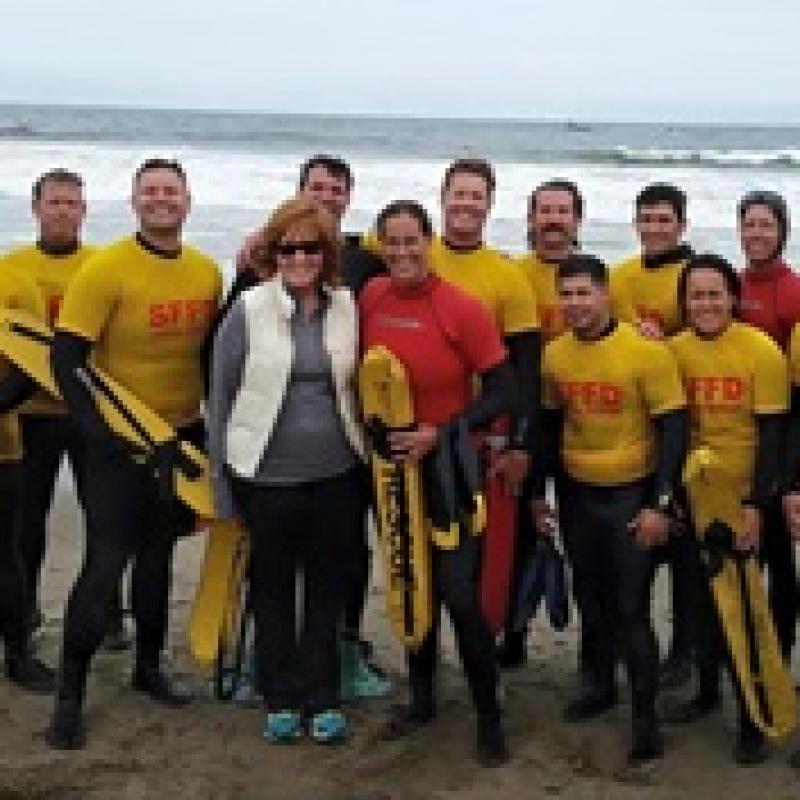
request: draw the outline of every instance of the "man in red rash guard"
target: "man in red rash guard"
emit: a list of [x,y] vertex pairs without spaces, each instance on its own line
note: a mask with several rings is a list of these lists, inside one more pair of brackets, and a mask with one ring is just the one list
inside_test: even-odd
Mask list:
[[[738,206],[738,219],[741,244],[746,261],[742,276],[741,319],[771,335],[785,351],[793,328],[800,319],[800,276],[792,270],[783,257],[790,229],[789,209],[783,197],[776,193],[767,191],[755,191],[744,196]],[[794,552],[779,503],[775,502],[770,508],[765,509],[763,523],[763,541],[761,555],[769,570],[770,605],[784,656],[789,662],[794,643],[798,593],[794,565]]]

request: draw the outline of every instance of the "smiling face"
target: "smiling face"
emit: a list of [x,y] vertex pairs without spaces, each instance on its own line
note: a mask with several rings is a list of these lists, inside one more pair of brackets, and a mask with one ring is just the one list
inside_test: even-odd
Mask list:
[[324,247],[314,226],[304,222],[297,222],[287,228],[275,247],[275,263],[283,284],[289,289],[302,294],[309,293],[319,285],[324,263]]
[[609,317],[609,301],[607,287],[590,276],[582,274],[559,279],[559,300],[562,314],[566,325],[580,338],[590,338],[599,333],[607,322]]
[[431,240],[424,232],[418,219],[405,212],[400,212],[387,218],[382,225],[379,235],[382,255],[389,271],[391,279],[395,284],[410,286],[424,281],[429,272],[429,264]]
[[772,209],[765,205],[753,204],[748,207],[740,221],[739,228],[742,249],[749,265],[756,265],[769,262],[775,257],[779,250],[781,234],[779,222]]
[[577,239],[580,222],[572,193],[566,189],[556,188],[543,188],[536,192],[535,206],[529,209],[528,223],[529,237],[535,244],[535,248],[538,254],[547,260],[558,261],[563,260],[572,250]]
[[165,168],[146,169],[139,175],[133,187],[132,205],[139,222],[140,230],[144,233],[150,232],[158,236],[170,235],[180,233],[190,208],[190,198],[186,182],[173,170]]
[[637,211],[634,224],[644,255],[660,255],[676,248],[680,242],[685,230],[685,223],[681,221],[673,206],[667,202],[659,202],[654,204],[641,206]]
[[337,222],[340,222],[348,207],[350,200],[350,190],[347,184],[347,178],[343,175],[334,175],[323,165],[317,165],[310,169],[303,183],[301,193],[317,202],[331,214]]
[[49,180],[42,184],[41,194],[33,204],[33,213],[37,221],[40,239],[45,243],[59,245],[70,244],[79,240],[81,227],[84,219],[86,210],[82,191],[80,187],[72,183]]
[[688,325],[700,336],[706,338],[713,338],[725,330],[732,320],[735,306],[735,297],[730,291],[723,276],[719,271],[707,267],[691,271],[687,278],[685,294],[685,306]]
[[484,176],[465,171],[457,171],[452,174],[447,186],[442,192],[443,233],[445,239],[457,242],[471,240],[477,244],[483,241],[484,229],[491,204],[491,191]]

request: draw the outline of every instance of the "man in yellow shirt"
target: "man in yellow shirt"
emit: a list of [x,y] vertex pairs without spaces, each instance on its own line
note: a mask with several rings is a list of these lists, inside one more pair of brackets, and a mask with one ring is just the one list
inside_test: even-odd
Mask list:
[[47,736],[50,746],[65,750],[84,746],[82,709],[89,664],[104,635],[115,589],[126,564],[133,557],[132,602],[136,626],[136,659],[132,686],[162,705],[179,707],[191,701],[191,692],[171,677],[161,657],[166,635],[172,551],[176,538],[193,528],[194,518],[167,487],[175,468],[187,469],[176,439],[160,447],[146,463],[134,461],[120,439],[111,432],[98,411],[92,391],[84,383],[89,358],[176,428],[178,437],[202,445],[204,436],[200,412],[202,393],[202,344],[218,304],[222,278],[214,262],[182,242],[182,229],[191,204],[185,172],[178,162],[154,159],[145,162],[134,175],[132,203],[138,222],[138,232],[111,245],[91,259],[70,284],[58,319],[52,357],[55,376],[68,406],[84,433],[85,504],[88,519],[86,557],[67,604],[57,700]]
[[530,252],[516,261],[528,279],[534,292],[544,341],[549,341],[562,332],[564,328],[558,296],[557,273],[558,265],[577,250],[580,226],[584,215],[584,200],[576,184],[568,180],[558,178],[544,181],[532,191],[528,200],[528,212],[527,221]]
[[[517,384],[517,401],[511,417],[507,449],[493,460],[492,473],[502,477],[510,494],[519,494],[529,466],[529,452],[533,442],[539,406],[539,373],[541,337],[538,315],[532,290],[513,263],[503,255],[485,244],[485,230],[495,191],[495,175],[490,163],[480,159],[459,159],[450,164],[445,173],[441,191],[442,224],[440,237],[434,240],[431,251],[432,268],[439,276],[476,298],[487,308],[506,344]],[[498,654],[501,665],[517,665],[525,660],[524,638],[524,634],[508,637]],[[516,597],[516,585],[512,580],[511,599]],[[517,551],[515,561],[520,564],[522,558]]]
[[564,474],[557,487],[561,534],[572,563],[576,601],[581,613],[588,679],[565,711],[566,720],[576,722],[596,716],[617,704],[615,676],[619,643],[622,647],[632,693],[633,708],[631,762],[640,762],[659,757],[663,749],[654,710],[657,687],[657,646],[650,619],[650,596],[655,564],[653,547],[667,541],[668,511],[684,457],[686,434],[685,398],[675,360],[666,345],[642,337],[630,324],[615,321],[609,312],[608,273],[603,262],[589,255],[572,255],[559,265],[559,291],[564,321],[570,330],[546,345],[542,370],[545,438],[538,458],[534,458],[533,508],[535,528],[543,535],[554,535],[553,514],[544,500],[545,477],[561,468]]
[[[27,385],[9,378],[0,382],[0,631],[5,647],[5,675],[15,684],[30,691],[51,692],[55,684],[53,671],[33,656],[29,620],[32,601],[21,556],[20,530],[15,523],[15,512],[23,491],[19,478],[19,462],[22,455],[19,419],[14,410],[25,396]],[[38,289],[28,276],[11,268],[0,270],[0,308],[24,311],[39,319],[44,319],[44,305]],[[7,373],[8,365],[0,362],[0,376]]]
[[[683,191],[672,184],[656,183],[644,187],[636,197],[634,223],[642,252],[612,267],[610,274],[611,312],[617,319],[635,325],[644,336],[660,339],[677,333],[683,326],[677,295],[678,281],[692,249],[682,241],[686,228],[686,197]],[[689,573],[686,562],[690,557],[688,538],[674,536],[663,553],[670,573],[673,629],[669,653],[660,669],[662,686],[675,687],[686,682],[691,674],[691,662],[689,621],[692,588],[687,584]]]
[[[20,479],[25,489],[20,495],[16,511],[16,523],[20,530],[22,556],[33,601],[31,627],[36,630],[42,620],[37,601],[40,574],[46,550],[46,522],[60,465],[66,454],[76,481],[78,496],[82,503],[81,441],[73,422],[67,414],[64,405],[30,384],[30,398],[22,408],[21,420],[24,455],[20,470]],[[4,255],[0,261],[0,271],[12,269],[33,279],[44,300],[48,324],[55,324],[67,284],[96,249],[81,243],[81,231],[86,211],[82,178],[76,173],[63,169],[52,169],[38,177],[32,187],[32,211],[37,227],[37,243],[19,247]],[[121,646],[124,642],[121,611],[117,611],[114,618],[115,638]]]

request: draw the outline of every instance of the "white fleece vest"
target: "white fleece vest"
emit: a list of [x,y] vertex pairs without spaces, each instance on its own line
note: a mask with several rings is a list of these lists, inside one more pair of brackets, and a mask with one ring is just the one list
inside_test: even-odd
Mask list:
[[[242,372],[242,381],[226,427],[226,460],[234,472],[243,477],[253,477],[268,445],[284,400],[294,358],[294,350],[289,323],[295,305],[278,277],[274,277],[243,294],[247,329],[248,349]],[[330,359],[337,408],[348,441],[360,458],[364,458],[364,443],[357,413],[355,390],[355,373],[358,360],[358,318],[355,304],[349,289],[326,289],[328,302],[323,321],[323,345]]]

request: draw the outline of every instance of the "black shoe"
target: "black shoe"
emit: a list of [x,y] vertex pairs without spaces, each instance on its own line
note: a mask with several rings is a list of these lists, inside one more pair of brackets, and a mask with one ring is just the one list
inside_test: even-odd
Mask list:
[[692,678],[692,661],[689,655],[685,655],[681,653],[673,652],[659,665],[659,685],[661,688],[672,689],[678,688],[686,684]]
[[409,705],[394,705],[390,710],[389,717],[383,730],[382,739],[389,741],[398,740],[414,733],[422,727],[432,722],[436,715],[433,707],[413,703]]
[[800,749],[792,754],[789,760],[789,765],[795,769],[800,769]]
[[741,766],[754,766],[763,763],[769,758],[770,752],[767,742],[763,735],[758,731],[754,729],[740,732],[733,755],[735,762]]
[[59,696],[56,701],[56,705],[52,719],[45,733],[45,740],[51,748],[59,750],[75,750],[84,749],[86,742],[86,735],[82,712],[82,702],[75,696],[67,697]]
[[635,765],[646,763],[662,757],[663,753],[663,743],[654,712],[649,712],[633,719],[633,743],[628,755],[628,764]]
[[137,663],[132,682],[133,688],[149,695],[153,700],[161,705],[174,708],[186,706],[192,702],[194,698],[192,691],[184,684],[170,675],[166,669],[159,664],[149,664]]
[[21,688],[34,693],[51,693],[56,687],[56,678],[54,670],[49,667],[31,654],[29,650],[25,649],[13,654],[7,652],[5,664],[5,675],[12,682]]
[[37,637],[41,634],[41,629],[44,623],[44,617],[41,611],[38,607],[34,607],[28,616],[27,624],[29,636],[33,638]]
[[490,768],[500,766],[506,763],[509,759],[506,735],[501,712],[497,710],[492,712],[478,715],[477,726],[477,737],[476,760],[481,766]]
[[507,632],[504,637],[503,642],[497,647],[495,655],[497,663],[501,670],[512,670],[520,668],[527,663],[526,638],[526,632]]
[[678,705],[673,708],[664,710],[661,715],[663,721],[669,724],[685,724],[694,722],[704,718],[717,711],[721,705],[721,699],[719,693],[701,693],[696,694],[693,698]]
[[618,699],[616,689],[602,689],[592,688],[583,692],[566,706],[563,715],[564,720],[568,722],[580,722],[594,718],[615,707]]

